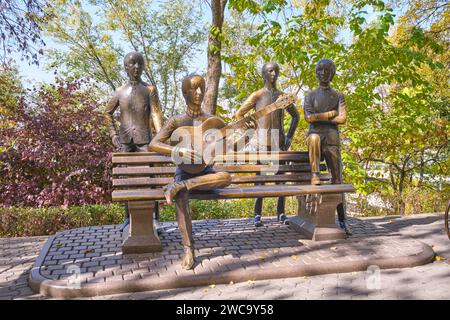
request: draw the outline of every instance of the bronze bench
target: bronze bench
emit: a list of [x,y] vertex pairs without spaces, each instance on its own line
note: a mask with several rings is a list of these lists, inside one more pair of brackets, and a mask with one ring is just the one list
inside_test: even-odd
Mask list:
[[[310,168],[307,152],[288,151],[275,154],[235,153],[217,157],[213,170],[229,172],[232,176],[232,185],[226,188],[209,191],[196,191],[191,193],[191,198],[204,200],[290,196],[297,196],[299,200],[299,208],[298,215],[290,219],[290,226],[316,240],[325,240],[345,238],[345,233],[335,224],[335,210],[337,205],[341,200],[341,194],[345,192],[355,192],[353,186],[345,184],[337,185],[326,184],[330,178],[330,174],[322,174],[323,185],[318,186],[310,185]],[[161,251],[161,244],[153,225],[153,216],[156,202],[165,200],[162,187],[172,181],[176,168],[169,157],[150,152],[143,153],[114,153],[112,157],[113,169],[113,184],[112,201],[127,202],[130,216],[130,224],[123,232],[123,253],[139,253]],[[306,201],[306,195],[317,195]],[[263,176],[255,174],[264,170]],[[263,181],[266,185],[254,185]],[[281,185],[273,184],[281,182],[285,183]],[[322,171],[327,168],[322,164]]]

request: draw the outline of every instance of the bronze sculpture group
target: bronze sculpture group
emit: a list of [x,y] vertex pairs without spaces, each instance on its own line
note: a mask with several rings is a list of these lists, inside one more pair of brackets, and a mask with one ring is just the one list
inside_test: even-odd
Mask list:
[[[195,263],[194,244],[192,233],[192,223],[189,210],[189,192],[193,190],[208,190],[226,187],[231,184],[231,175],[226,172],[215,172],[210,164],[205,164],[204,150],[199,150],[196,143],[181,144],[173,143],[173,135],[181,128],[198,128],[207,123],[218,129],[225,129],[225,123],[219,118],[206,113],[201,109],[205,90],[205,79],[198,75],[189,75],[182,80],[182,91],[186,104],[186,112],[168,119],[164,125],[156,88],[143,82],[141,76],[144,66],[144,59],[139,53],[133,52],[126,55],[124,63],[130,82],[116,91],[107,108],[107,117],[114,146],[124,152],[141,152],[152,151],[172,157],[177,166],[174,180],[164,188],[164,194],[168,203],[175,201],[177,221],[181,233],[184,250],[181,266],[185,269],[192,269]],[[311,170],[311,184],[320,185],[320,160],[324,158],[331,173],[333,185],[342,183],[342,166],[338,125],[345,123],[347,118],[346,106],[343,95],[329,86],[336,70],[334,63],[330,60],[322,59],[316,64],[316,72],[320,87],[306,95],[304,105],[305,120],[310,124],[307,140]],[[262,69],[264,87],[250,95],[236,113],[236,121],[245,122],[244,129],[255,129],[258,143],[258,150],[269,151],[288,151],[299,122],[300,116],[291,100],[280,105],[280,99],[286,99],[285,94],[277,89],[276,83],[279,73],[279,66],[272,61],[264,65]],[[263,225],[261,220],[262,198],[258,198],[255,203],[254,214],[254,226],[259,227]],[[284,207],[285,198],[279,198],[277,208],[278,220],[282,223],[288,223]],[[344,197],[337,209],[341,227],[350,233],[345,222]],[[284,108],[292,116],[288,133],[284,132]],[[120,129],[118,134],[114,124],[113,115],[115,110],[120,107]],[[259,117],[245,116],[252,110],[258,113]],[[201,169],[189,171],[190,167]],[[152,140],[152,131],[156,133]],[[187,135],[185,138],[196,139]]]

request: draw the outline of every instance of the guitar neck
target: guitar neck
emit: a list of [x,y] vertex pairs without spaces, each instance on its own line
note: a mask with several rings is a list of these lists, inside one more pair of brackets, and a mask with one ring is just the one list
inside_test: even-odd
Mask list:
[[257,120],[268,115],[273,112],[279,109],[283,109],[296,102],[295,101],[289,101],[283,100],[285,101],[277,101],[241,119],[235,122],[229,124],[221,129],[221,136],[226,138],[227,136],[226,137],[227,130],[239,128],[243,127],[246,121],[247,121],[252,118],[255,120]]
[[263,108],[244,118],[245,119],[252,117],[256,120],[265,116],[279,109],[282,109],[286,107],[287,106],[285,103],[279,102],[275,102],[270,105]]

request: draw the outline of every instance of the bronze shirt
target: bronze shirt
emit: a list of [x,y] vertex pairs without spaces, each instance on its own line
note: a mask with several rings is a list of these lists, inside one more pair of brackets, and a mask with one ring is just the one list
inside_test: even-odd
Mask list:
[[[305,118],[312,114],[322,113],[334,110],[338,112],[340,116],[345,110],[345,103],[344,96],[339,92],[329,87],[320,87],[306,95],[304,103],[304,108]],[[321,135],[326,136],[327,144],[330,145],[339,145],[339,134],[338,123],[331,121],[318,121],[310,124],[308,134],[315,133]]]
[[120,106],[120,121],[119,138],[120,143],[129,143],[132,141],[136,144],[148,144],[151,140],[152,132],[152,121],[154,131],[157,132],[162,124],[162,116],[160,110],[158,95],[155,88],[143,82],[139,82],[134,84],[129,83],[119,88],[115,93],[113,97],[108,104],[106,112],[110,125],[110,131],[112,135],[116,132],[113,119],[113,115],[116,109]]
[[[278,131],[279,137],[278,146],[283,148],[285,139],[284,124],[284,110],[277,110],[272,113],[264,117],[260,118],[257,122],[257,128],[256,132],[259,146],[272,146],[272,130]],[[246,113],[252,109],[259,110],[275,102],[283,92],[276,89],[270,90],[266,88],[263,88],[250,95],[237,112],[236,117],[239,119],[244,117]],[[292,116],[292,120],[288,135],[292,137],[296,129],[299,119],[299,115],[297,110],[293,104],[287,108],[288,113]]]

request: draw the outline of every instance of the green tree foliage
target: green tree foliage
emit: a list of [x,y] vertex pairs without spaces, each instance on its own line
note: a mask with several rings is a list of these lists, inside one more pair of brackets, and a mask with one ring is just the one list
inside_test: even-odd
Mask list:
[[[342,146],[346,180],[355,184],[359,191],[364,193],[377,192],[382,195],[394,195],[387,200],[397,213],[405,213],[405,192],[420,183],[424,187],[423,180],[432,170],[435,177],[448,177],[448,144],[450,131],[448,113],[448,77],[448,68],[443,55],[446,44],[417,26],[396,39],[391,33],[395,26],[393,9],[386,6],[383,1],[364,0],[338,1],[323,0],[317,1],[274,2],[250,1],[229,2],[234,9],[255,22],[244,41],[247,50],[241,51],[234,50],[235,43],[226,47],[226,60],[231,70],[227,78],[227,90],[238,92],[238,98],[243,99],[260,85],[259,69],[263,62],[273,60],[281,63],[283,72],[280,81],[282,89],[297,92],[302,96],[317,85],[313,67],[320,58],[330,58],[335,61],[338,71],[332,85],[345,94],[350,118],[347,125],[342,127]],[[305,122],[297,135],[295,148],[304,147]],[[441,82],[433,81],[433,76],[442,73]]]
[[144,55],[147,67],[145,71],[147,79],[159,89],[161,102],[165,113],[170,116],[174,114],[179,102],[179,85],[182,77],[187,73],[189,64],[204,39],[206,30],[201,21],[201,14],[193,3],[187,3],[181,0],[161,2],[160,6],[155,10],[151,10],[150,1],[130,1],[126,2],[114,0],[100,0],[95,3],[104,9],[104,13],[106,17],[106,30],[118,32],[126,43],[134,50],[140,52]]
[[56,18],[45,27],[48,34],[67,48],[52,50],[51,57],[53,62],[49,68],[60,67],[64,74],[72,78],[91,77],[101,85],[106,85],[110,92],[125,81],[122,62],[123,56],[129,51],[137,51],[143,54],[146,61],[145,80],[157,86],[165,115],[172,115],[180,103],[179,88],[180,79],[187,73],[189,64],[203,40],[206,32],[201,19],[201,14],[194,3],[186,3],[182,0],[168,1],[161,1],[158,7],[153,7],[151,1],[137,0],[128,1],[106,0],[91,0],[87,4],[77,0],[54,0],[52,4],[53,12]]
[[21,82],[20,78],[18,76],[18,69],[14,66],[10,66],[6,65],[0,65],[0,128],[4,127],[8,127],[14,125],[15,121],[7,120],[11,118],[15,112],[19,101],[22,97],[24,93],[24,89]]
[[111,36],[102,29],[102,27],[95,23],[90,13],[85,10],[80,1],[54,1],[50,9],[52,14],[55,18],[45,25],[46,34],[53,38],[68,49],[58,49],[54,48],[49,50],[49,56],[52,62],[48,67],[51,69],[57,68],[67,79],[77,79],[85,77],[92,78],[100,84],[104,84],[114,91],[120,85],[123,80],[120,70],[121,70],[119,62],[121,54],[120,48],[114,45]]

